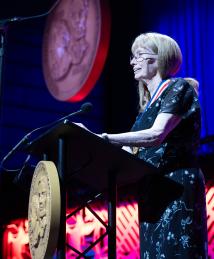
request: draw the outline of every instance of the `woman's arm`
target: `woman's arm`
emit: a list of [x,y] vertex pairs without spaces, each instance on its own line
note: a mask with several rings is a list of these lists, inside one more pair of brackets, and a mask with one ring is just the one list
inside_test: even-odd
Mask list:
[[171,131],[176,127],[181,120],[179,116],[167,113],[162,113],[157,116],[157,117],[152,127],[148,129],[134,132],[130,132],[117,134],[107,134],[110,143],[121,145],[124,146],[147,147],[160,145],[168,134]]

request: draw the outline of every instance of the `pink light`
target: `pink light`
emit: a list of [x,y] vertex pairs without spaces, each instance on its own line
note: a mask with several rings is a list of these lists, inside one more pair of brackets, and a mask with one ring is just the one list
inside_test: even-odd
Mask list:
[[[117,207],[117,259],[139,259],[139,243],[138,222],[137,213],[138,215],[137,205],[134,201]],[[93,216],[89,210],[85,208],[67,220],[66,224],[67,234],[67,243],[79,250],[83,251],[92,241],[96,240],[99,236],[105,232],[105,227]],[[28,243],[28,225],[26,219],[18,219],[11,222],[5,228],[3,236],[3,259],[25,259],[30,258]],[[208,239],[208,253],[210,258],[214,258],[214,186],[206,189],[207,215]],[[96,245],[91,252],[94,259],[107,259],[108,245],[106,236],[104,240]],[[102,218],[105,223],[107,223],[107,210],[98,206],[93,210]],[[67,250],[67,258],[76,258],[76,254],[72,250]],[[72,211],[68,210],[68,214]]]

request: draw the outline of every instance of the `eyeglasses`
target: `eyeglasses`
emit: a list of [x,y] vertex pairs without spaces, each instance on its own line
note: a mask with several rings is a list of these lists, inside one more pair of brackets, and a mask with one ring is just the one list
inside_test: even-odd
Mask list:
[[[132,55],[131,54],[130,60],[130,64],[133,60],[137,62],[142,62],[146,60],[154,60],[155,58],[156,56],[157,58],[157,54],[151,53],[139,53],[139,54],[138,56]],[[154,57],[144,57],[141,55],[146,55],[144,54],[148,55],[152,55]]]

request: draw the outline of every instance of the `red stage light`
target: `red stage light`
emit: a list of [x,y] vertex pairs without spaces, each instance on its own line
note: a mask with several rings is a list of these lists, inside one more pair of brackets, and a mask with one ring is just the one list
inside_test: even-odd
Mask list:
[[[139,240],[137,210],[137,204],[133,202],[121,205],[117,209],[117,258],[122,259],[126,258],[133,259],[139,258]],[[67,220],[67,243],[79,250],[83,252],[92,241],[96,240],[99,236],[105,232],[105,227],[93,216],[89,210],[85,208]],[[3,259],[24,259],[31,258],[29,253],[28,242],[28,225],[26,219],[18,219],[11,222],[10,224],[6,226],[3,236]],[[214,258],[214,190],[214,186],[206,188],[207,212],[208,238],[208,251],[210,258]],[[107,236],[104,240],[96,245],[90,253],[92,259],[108,259],[107,253],[108,251]],[[101,217],[103,221],[107,223],[107,210],[97,206],[94,211]],[[76,258],[76,254],[72,250],[68,249],[67,252],[67,258]]]

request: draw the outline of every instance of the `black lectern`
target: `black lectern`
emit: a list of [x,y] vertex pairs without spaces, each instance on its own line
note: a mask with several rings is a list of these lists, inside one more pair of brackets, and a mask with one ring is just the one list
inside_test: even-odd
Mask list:
[[[117,186],[133,183],[141,179],[147,175],[158,174],[157,170],[153,167],[118,147],[108,143],[106,141],[92,133],[68,121],[65,121],[49,129],[27,145],[26,151],[39,156],[44,160],[52,160],[56,165],[58,170],[60,181],[62,209],[61,212],[61,220],[59,241],[57,249],[59,259],[65,258],[66,230],[66,185],[71,178],[76,179],[80,182],[92,188],[95,192],[99,193],[104,191],[108,191],[108,226],[107,230],[108,234],[108,258],[112,259],[116,258],[116,206]],[[80,256],[76,258],[82,258]]]

